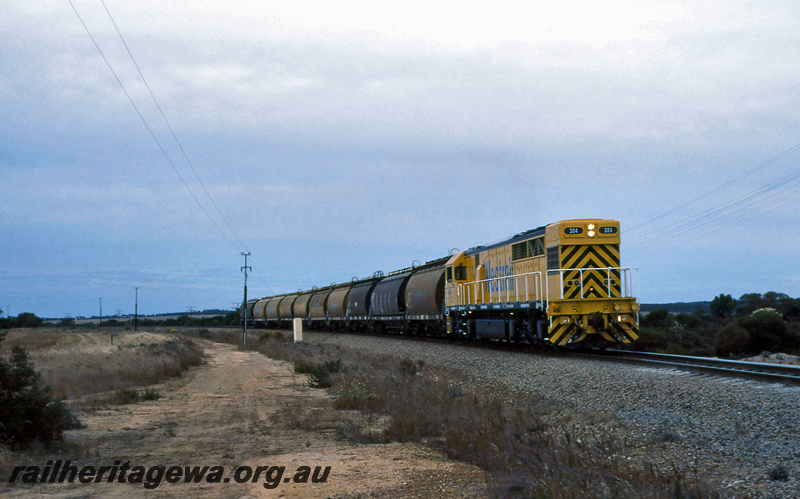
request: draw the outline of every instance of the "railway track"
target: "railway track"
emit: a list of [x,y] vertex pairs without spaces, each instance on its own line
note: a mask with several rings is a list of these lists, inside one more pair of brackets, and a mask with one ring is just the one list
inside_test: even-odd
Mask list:
[[670,368],[728,377],[734,377],[795,385],[800,385],[800,366],[785,365],[720,359],[714,358],[688,356],[607,349],[601,352],[587,353],[583,352],[576,354],[583,357],[644,365],[662,368]]
[[[389,334],[379,335],[403,341],[417,341],[450,344],[454,343],[477,348],[486,347],[499,350],[522,351],[531,352],[533,348],[537,354],[568,356],[613,362],[636,364],[658,368],[668,368],[721,376],[787,384],[800,386],[800,366],[729,360],[714,358],[608,349],[598,350],[574,350],[552,349],[552,347],[536,347],[529,344],[523,344],[494,341],[467,342],[436,337]],[[364,334],[344,331],[330,332],[322,330],[307,329],[308,332],[323,334]]]
[[[585,351],[575,351],[546,348],[537,352],[541,354],[564,356],[571,356],[590,359],[642,365],[659,368],[668,368],[727,377],[747,379],[800,386],[800,366],[729,360],[713,358],[608,349]],[[522,350],[531,351],[531,345],[492,341],[469,343],[455,341],[455,343],[467,346],[519,351]],[[381,336],[395,338],[399,340],[444,343],[454,343],[454,341],[441,338],[386,334]],[[353,334],[340,331],[334,334]],[[323,333],[323,331],[313,331]]]

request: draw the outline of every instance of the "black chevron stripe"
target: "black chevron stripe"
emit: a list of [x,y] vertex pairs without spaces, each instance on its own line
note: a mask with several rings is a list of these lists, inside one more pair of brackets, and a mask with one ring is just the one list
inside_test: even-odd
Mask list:
[[608,253],[599,251],[595,249],[592,250],[593,253],[601,263],[603,267],[611,267],[616,266],[612,256]]
[[562,268],[567,268],[568,262],[572,261],[572,260],[577,252],[581,251],[582,246],[579,246],[565,246],[562,252]]
[[583,282],[584,287],[592,284],[593,283],[597,286],[604,286],[603,281],[603,276],[599,276],[597,272],[593,272],[585,272]]
[[603,245],[599,246],[572,246],[567,250],[562,253],[562,268],[585,268],[589,267],[584,263],[588,259],[593,256],[596,261],[593,265],[598,266],[597,262],[603,267],[613,267],[618,266],[619,260],[618,249],[613,245]]
[[579,260],[572,262],[571,268],[609,267],[611,267],[613,261],[609,259],[607,255],[602,254],[593,248],[588,248],[581,256]]
[[[591,271],[584,273],[583,286],[586,299],[591,295],[595,295],[598,297],[606,297],[607,285],[603,282],[606,278],[605,274],[601,274],[598,272]],[[612,288],[612,297],[614,292]]]

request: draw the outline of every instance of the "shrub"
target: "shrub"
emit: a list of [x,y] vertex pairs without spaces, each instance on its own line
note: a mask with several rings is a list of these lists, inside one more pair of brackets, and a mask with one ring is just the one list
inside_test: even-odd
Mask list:
[[424,361],[420,360],[416,362],[409,359],[404,359],[400,361],[400,371],[402,375],[407,376],[414,376],[418,374],[424,365]]
[[716,354],[721,357],[740,356],[748,352],[751,339],[749,332],[736,322],[723,326],[719,331],[716,340]]
[[266,341],[283,341],[281,342],[289,341],[289,338],[281,331],[264,331],[260,333],[258,340],[263,342]]
[[343,380],[337,384],[336,391],[336,398],[334,404],[335,407],[341,409],[349,409],[364,410],[369,407],[371,404],[379,399],[378,395],[372,391],[362,379],[343,379]]
[[80,422],[65,406],[62,400],[53,398],[48,387],[43,387],[40,383],[40,375],[35,371],[35,367],[29,359],[27,351],[15,345],[9,359],[0,357],[0,442],[8,444],[14,449],[25,448],[35,441],[39,441],[46,445],[63,438],[63,431],[80,427]]
[[790,352],[800,349],[800,336],[794,326],[790,326],[776,310],[771,308],[766,308],[757,310],[746,316],[738,318],[733,322],[720,329],[716,341],[717,353],[721,356],[734,356],[758,354],[764,351],[775,352],[779,351]]
[[674,323],[674,321],[671,317],[667,309],[657,309],[648,313],[641,318],[640,324],[641,326],[664,327],[668,327]]
[[781,316],[776,310],[769,308],[757,310],[745,317],[740,318],[738,323],[750,333],[751,341],[748,349],[752,353],[758,353],[762,351],[776,351],[780,350],[786,337],[787,330],[786,323]]
[[[680,355],[706,356],[713,355],[716,332],[710,327],[684,327],[680,322],[681,316],[678,316],[679,322],[669,328],[651,327],[641,327],[639,334],[639,338],[632,346],[633,350],[641,351],[665,353]],[[695,319],[684,319],[684,321],[690,322]]]
[[632,346],[632,348],[639,351],[658,352],[665,352],[668,348],[671,342],[671,336],[665,329],[642,326],[639,332],[639,338]]
[[139,394],[136,389],[122,388],[117,391],[117,394],[120,400],[123,404],[131,403],[139,400]]
[[153,388],[148,388],[141,391],[131,388],[124,388],[117,390],[117,395],[121,403],[126,404],[136,402],[140,400],[148,401],[153,400],[157,400],[161,398],[160,392]]
[[327,388],[333,386],[329,375],[340,372],[342,365],[341,359],[334,361],[327,361],[320,364],[308,363],[304,361],[297,361],[294,368],[295,372],[309,375],[309,385],[313,388]]
[[160,393],[156,389],[152,388],[148,388],[143,390],[141,394],[141,398],[146,401],[151,400],[157,400],[161,398]]

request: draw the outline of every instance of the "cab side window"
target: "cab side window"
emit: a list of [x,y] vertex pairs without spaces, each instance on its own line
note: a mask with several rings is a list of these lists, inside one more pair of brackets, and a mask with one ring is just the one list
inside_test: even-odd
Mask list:
[[462,265],[458,265],[460,266],[455,267],[454,272],[455,270],[455,279],[458,280],[467,280],[467,270],[466,266]]

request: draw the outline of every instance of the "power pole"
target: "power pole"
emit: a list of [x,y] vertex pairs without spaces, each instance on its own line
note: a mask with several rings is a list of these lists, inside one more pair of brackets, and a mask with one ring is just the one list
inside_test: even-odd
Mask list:
[[103,318],[102,311],[102,298],[99,298],[100,316],[100,320],[99,325],[102,325],[102,316]]
[[137,331],[138,327],[138,291],[139,287],[137,286],[133,288],[135,288],[135,308],[134,327],[134,331]]
[[247,259],[251,252],[246,253],[242,252],[242,257],[243,255],[245,259],[244,266],[240,268],[244,273],[244,290],[243,313],[243,349],[246,349],[247,325],[247,281],[248,271],[253,269],[247,265]]

